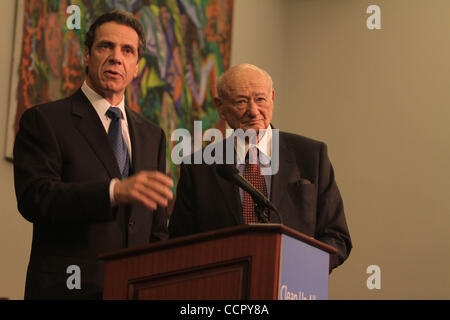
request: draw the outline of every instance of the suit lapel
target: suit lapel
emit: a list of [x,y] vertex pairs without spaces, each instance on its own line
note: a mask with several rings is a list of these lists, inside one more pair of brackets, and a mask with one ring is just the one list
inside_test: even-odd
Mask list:
[[[242,207],[241,200],[240,198],[239,187],[231,182],[225,179],[218,174],[217,168],[220,166],[227,166],[234,167],[236,163],[230,164],[223,163],[225,164],[214,164],[212,167],[214,177],[218,183],[228,210],[237,224],[243,224]],[[222,140],[221,145],[223,152],[223,161],[226,162],[227,156],[227,151],[226,144],[227,140]],[[233,155],[233,159],[235,159],[235,154],[234,149],[232,149]]]
[[136,173],[142,170],[158,170],[158,154],[155,154],[155,150],[158,150],[161,138],[159,132],[152,127],[146,124],[144,119],[130,109],[126,107],[126,111],[131,144],[132,148],[132,160],[131,167],[134,173]]
[[[280,133],[279,142],[279,168],[278,173],[272,176],[271,189],[271,201],[275,206],[277,208],[281,207],[283,200],[286,195],[287,185],[298,182],[300,179],[300,171],[295,162],[295,157],[289,147],[284,138],[282,133]],[[242,206],[239,191],[239,187],[219,176],[217,172],[217,166],[223,165],[228,166],[234,166],[234,164],[218,164],[213,166],[214,175],[219,185],[229,211],[233,216],[237,224],[243,224],[242,210]],[[226,149],[224,145],[224,159],[226,159]]]
[[132,160],[131,167],[134,172],[138,172],[142,166],[142,161],[141,148],[137,147],[137,146],[142,140],[138,130],[141,120],[128,110],[128,108],[125,108],[126,111],[129,130],[132,153]]
[[117,162],[109,142],[108,137],[103,125],[100,120],[97,113],[89,101],[80,89],[71,97],[72,101],[72,113],[76,127],[84,137],[108,172],[111,178],[117,177],[121,177]]
[[[285,140],[283,137],[282,133],[280,133],[279,140],[279,172],[272,177],[271,190],[271,201],[277,209],[279,208],[288,189],[287,186],[288,184],[297,182],[300,178],[300,172],[298,166],[295,165],[295,158]],[[273,152],[277,150],[273,150]]]
[[217,172],[217,166],[234,166],[234,164],[216,164],[213,169],[216,180],[217,180],[223,196],[229,212],[233,217],[237,225],[243,223],[242,210],[242,206],[240,198],[239,190],[238,186],[237,186],[225,179],[220,176]]

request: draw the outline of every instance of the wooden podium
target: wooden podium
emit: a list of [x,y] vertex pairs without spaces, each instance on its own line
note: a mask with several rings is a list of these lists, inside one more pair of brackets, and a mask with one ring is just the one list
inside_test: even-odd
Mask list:
[[[336,249],[294,230],[279,224],[244,225],[173,239],[135,248],[105,254],[100,257],[105,263],[104,299],[157,299],[216,300],[256,299],[260,300],[317,298],[317,295],[306,292],[304,286],[312,286],[313,291],[319,286],[326,286],[327,292],[329,253],[336,253]],[[300,281],[300,290],[292,285],[290,281]],[[327,298],[327,293],[318,299]]]

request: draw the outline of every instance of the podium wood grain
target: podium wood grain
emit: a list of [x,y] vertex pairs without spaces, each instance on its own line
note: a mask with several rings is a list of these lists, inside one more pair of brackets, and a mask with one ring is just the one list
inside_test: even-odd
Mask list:
[[277,299],[278,292],[281,234],[284,233],[331,253],[336,252],[333,248],[284,226],[267,224],[244,225],[165,241],[133,249],[122,250],[100,256],[105,262],[105,276],[104,299],[173,299],[200,300]]

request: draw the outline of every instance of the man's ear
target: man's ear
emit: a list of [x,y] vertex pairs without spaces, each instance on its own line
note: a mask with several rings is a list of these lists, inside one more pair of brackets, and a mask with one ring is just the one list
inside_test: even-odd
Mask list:
[[89,48],[86,48],[84,54],[84,66],[87,67],[88,67],[90,55],[89,52]]
[[139,70],[139,61],[141,60],[138,60],[135,70],[133,77],[134,78],[136,78]]

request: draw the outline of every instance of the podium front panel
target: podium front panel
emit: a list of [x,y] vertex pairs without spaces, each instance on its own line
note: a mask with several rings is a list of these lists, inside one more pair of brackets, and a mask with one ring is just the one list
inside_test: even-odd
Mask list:
[[240,300],[249,298],[249,275],[251,259],[247,258],[232,260],[219,262],[192,268],[182,269],[174,272],[164,273],[139,279],[133,279],[128,282],[128,299],[135,300],[148,300],[161,299],[166,300],[175,299],[192,300],[208,300],[212,298],[223,300]]
[[242,225],[169,240],[140,247],[105,254],[101,257],[105,262],[105,274],[104,299],[211,299],[228,300],[251,299],[263,300],[284,299],[328,299],[328,279],[329,253],[336,253],[335,249],[312,238],[281,225],[273,224],[256,224],[254,225]]
[[[152,299],[227,300],[258,299],[262,300],[273,299],[277,298],[279,255],[279,234],[267,232],[257,233],[250,232],[223,234],[218,231],[218,235],[206,238],[202,236],[193,241],[172,240],[123,256],[117,255],[113,258],[108,258],[105,268],[105,282],[104,299]],[[176,242],[176,245],[169,245]]]
[[328,282],[329,260],[329,254],[304,242],[299,241],[287,235],[283,234],[281,244],[280,276],[278,300],[324,300],[328,299]]

